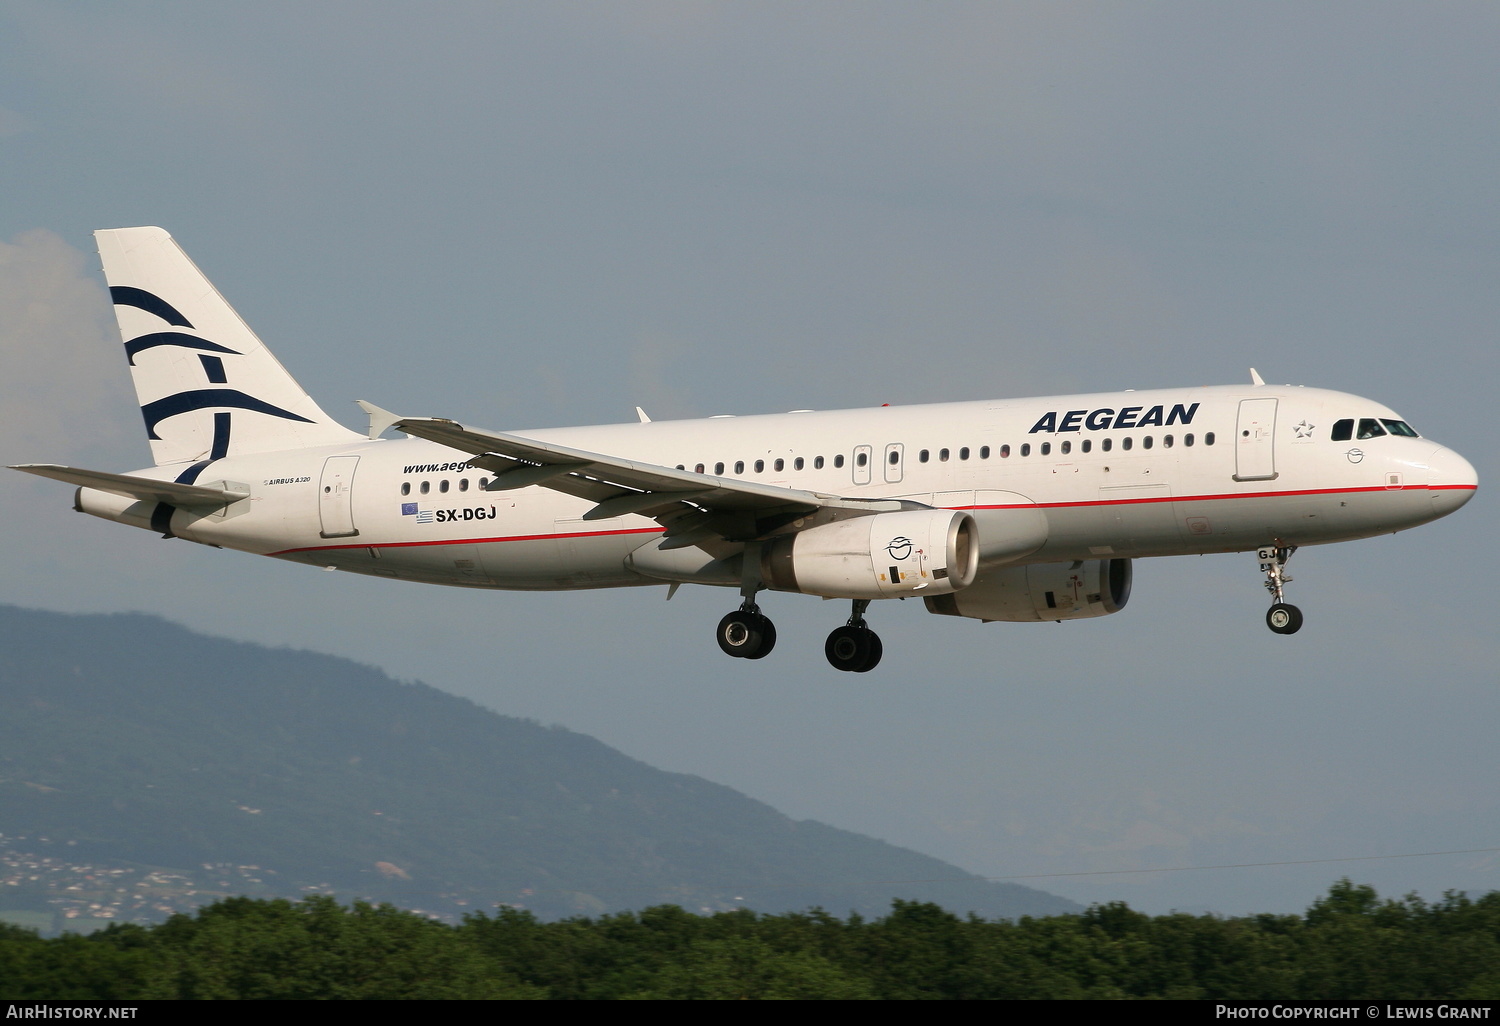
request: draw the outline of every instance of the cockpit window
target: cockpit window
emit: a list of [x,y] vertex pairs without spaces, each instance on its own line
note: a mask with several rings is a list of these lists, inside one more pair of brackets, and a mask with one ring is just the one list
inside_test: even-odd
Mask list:
[[1344,419],[1336,422],[1331,430],[1330,437],[1331,441],[1346,441],[1351,439],[1353,430],[1354,422],[1352,419]]
[[1386,431],[1375,418],[1364,418],[1359,421],[1358,439],[1363,440],[1386,435]]
[[1381,422],[1389,432],[1393,435],[1405,437],[1420,437],[1418,433],[1405,422],[1398,420],[1386,419],[1382,418]]

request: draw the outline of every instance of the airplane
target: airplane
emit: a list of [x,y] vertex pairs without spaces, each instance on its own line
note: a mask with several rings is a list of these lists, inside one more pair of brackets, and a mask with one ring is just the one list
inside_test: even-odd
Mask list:
[[852,614],[826,637],[825,657],[838,670],[866,673],[880,661],[884,646],[865,618],[875,600],[921,598],[929,613],[991,621],[1064,621],[1112,614],[1126,607],[1136,558],[1255,550],[1271,599],[1266,622],[1279,635],[1299,631],[1304,615],[1285,601],[1286,562],[1298,548],[1401,531],[1453,513],[1474,495],[1477,473],[1461,455],[1421,436],[1394,411],[1369,399],[1319,388],[1268,386],[1252,368],[1248,384],[657,422],[638,409],[636,423],[501,433],[440,418],[403,417],[361,400],[370,428],[363,436],[334,420],[302,389],[164,229],[137,226],[94,233],[156,465],[122,475],[42,463],[12,468],[77,485],[74,510],[175,538],[394,580],[490,589],[557,590],[645,586],[709,585],[737,589],[742,602],[717,625],[717,644],[730,656],[758,660],[773,651],[777,630],[755,602],[763,589],[849,600]]

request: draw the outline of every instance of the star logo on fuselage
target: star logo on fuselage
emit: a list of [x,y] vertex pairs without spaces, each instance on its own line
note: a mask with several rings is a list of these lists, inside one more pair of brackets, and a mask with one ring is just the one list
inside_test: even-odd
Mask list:
[[1293,427],[1297,439],[1310,438],[1316,426],[1309,424],[1305,419]]

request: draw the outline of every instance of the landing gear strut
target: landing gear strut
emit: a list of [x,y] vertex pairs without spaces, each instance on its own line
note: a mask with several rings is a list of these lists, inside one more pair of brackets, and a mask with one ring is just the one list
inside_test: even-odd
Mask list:
[[853,600],[853,612],[847,623],[831,632],[825,644],[825,654],[830,664],[836,669],[852,672],[866,672],[874,668],[879,662],[883,653],[883,647],[878,635],[868,627],[863,616],[870,600]]
[[1285,566],[1297,547],[1275,545],[1258,549],[1260,568],[1266,575],[1265,586],[1272,595],[1273,603],[1267,613],[1267,624],[1274,633],[1288,635],[1296,633],[1303,625],[1303,615],[1298,607],[1284,603],[1283,587],[1294,579],[1285,573]]
[[756,547],[747,547],[741,586],[742,603],[739,609],[728,614],[719,622],[715,637],[723,652],[735,658],[761,659],[771,652],[776,642],[776,630],[771,620],[761,613],[755,598],[762,586],[759,570],[759,551]]

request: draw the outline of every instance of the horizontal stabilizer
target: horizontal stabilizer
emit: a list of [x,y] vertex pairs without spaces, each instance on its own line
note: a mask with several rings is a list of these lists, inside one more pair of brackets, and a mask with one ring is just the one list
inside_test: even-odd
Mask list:
[[248,492],[227,490],[47,464],[12,465],[10,468],[80,486],[99,490],[122,496],[188,508],[219,508],[249,496]]

